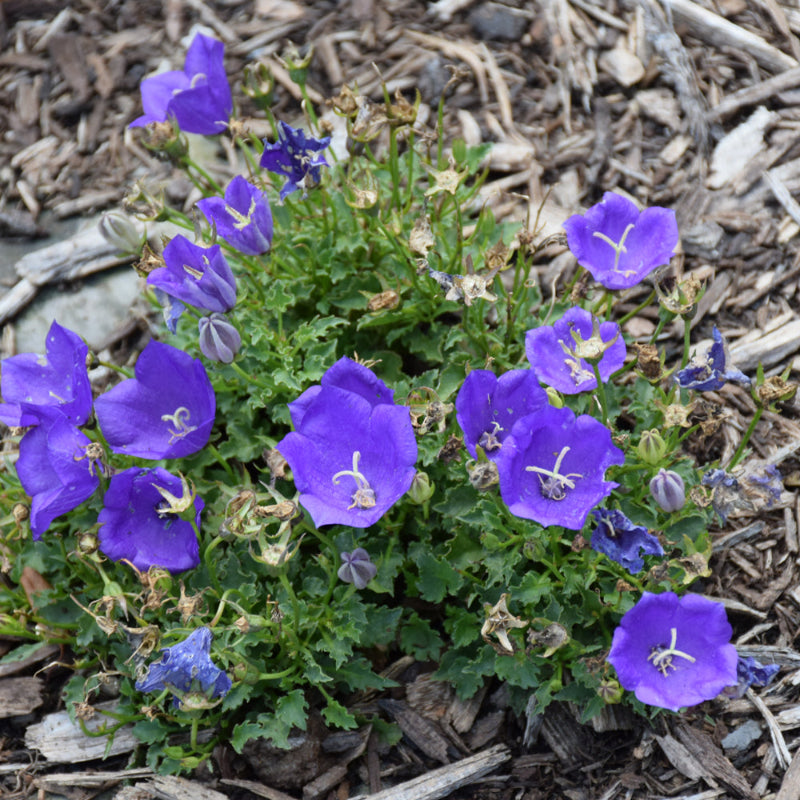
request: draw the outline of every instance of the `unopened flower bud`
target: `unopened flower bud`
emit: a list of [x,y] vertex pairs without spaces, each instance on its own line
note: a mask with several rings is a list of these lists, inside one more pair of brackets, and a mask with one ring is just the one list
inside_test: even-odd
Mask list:
[[102,216],[98,226],[100,232],[107,242],[115,247],[123,253],[139,255],[142,251],[146,238],[143,228],[137,226],[127,215],[116,212],[107,212]]
[[653,466],[661,462],[666,454],[666,445],[661,435],[656,429],[643,431],[637,449],[637,453],[644,463]]
[[99,543],[97,536],[91,533],[83,533],[78,540],[78,550],[83,554],[90,555],[98,549]]
[[434,487],[431,483],[429,477],[425,472],[417,471],[412,481],[411,486],[408,491],[409,500],[413,503],[418,505],[422,505],[429,501],[434,492]]
[[680,475],[673,471],[662,468],[650,482],[649,486],[651,495],[659,506],[665,511],[670,513],[681,509],[685,504],[685,488],[683,480]]
[[199,346],[202,353],[209,359],[227,364],[232,362],[241,345],[241,337],[238,331],[225,315],[215,312],[209,316],[201,317],[198,324],[199,332]]

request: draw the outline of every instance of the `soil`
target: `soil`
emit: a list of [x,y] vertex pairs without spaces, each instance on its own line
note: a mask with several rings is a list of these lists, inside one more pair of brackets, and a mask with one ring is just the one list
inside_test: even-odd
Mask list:
[[[673,261],[678,278],[694,274],[708,286],[691,323],[693,341],[709,338],[714,324],[727,336],[736,366],[752,374],[760,360],[769,376],[800,368],[800,207],[792,197],[800,190],[800,11],[780,0],[673,1],[559,0],[480,2],[473,0],[344,0],[340,2],[271,0],[0,0],[0,238],[15,245],[47,235],[49,223],[120,205],[128,188],[138,179],[162,179],[171,203],[191,203],[189,183],[145,150],[127,126],[140,113],[139,82],[164,61],[177,69],[192,28],[199,23],[226,43],[226,65],[237,98],[255,61],[269,66],[275,76],[275,115],[294,123],[302,119],[299,98],[281,63],[290,41],[312,54],[307,85],[319,108],[346,83],[379,101],[381,80],[411,100],[418,89],[430,125],[441,91],[448,91],[444,129],[449,139],[494,143],[487,197],[499,218],[534,219],[539,210],[545,234],[557,232],[563,220],[614,190],[645,204],[675,208],[682,236],[682,253]],[[403,689],[376,702],[406,735],[390,750],[312,728],[301,747],[280,755],[257,745],[244,757],[220,751],[213,776],[203,771],[187,796],[282,797],[341,798],[379,790],[500,744],[510,756],[488,776],[446,795],[453,798],[515,798],[776,797],[781,800],[800,796],[800,714],[797,709],[800,656],[794,650],[800,628],[798,569],[800,406],[794,399],[762,417],[751,441],[755,457],[779,467],[785,490],[768,511],[739,506],[715,533],[711,572],[698,586],[727,605],[740,649],[783,668],[775,684],[734,700],[717,700],[680,715],[661,715],[651,726],[614,713],[593,727],[579,725],[570,709],[554,704],[542,718],[519,719],[505,707],[502,686],[488,687],[473,725],[459,734],[442,719],[452,700],[446,689],[427,680],[434,665],[398,664]],[[694,413],[707,424],[691,445],[708,458],[730,459],[756,408],[748,392],[730,385],[705,397]],[[59,670],[45,671],[50,699],[31,716],[0,722],[0,795],[22,798],[53,787],[45,778],[56,768],[43,761],[20,771],[1,768],[29,758],[19,733],[35,716],[58,707]],[[557,246],[537,266],[544,287],[565,279],[575,262]],[[632,337],[649,337],[658,321],[644,312],[626,330]],[[674,324],[664,341],[670,356],[680,351],[683,328]],[[69,797],[91,798],[97,792],[77,781]],[[410,793],[408,797],[444,796],[454,786],[449,772],[438,794]],[[149,783],[141,796],[176,796],[174,786],[157,793]],[[630,310],[644,300],[644,289],[625,298]],[[257,115],[245,99],[240,116]],[[96,762],[87,768],[109,770],[109,762]]]

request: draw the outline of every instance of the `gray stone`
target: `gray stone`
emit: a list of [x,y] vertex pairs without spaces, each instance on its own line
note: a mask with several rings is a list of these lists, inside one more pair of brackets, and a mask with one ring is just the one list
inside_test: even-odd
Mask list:
[[21,312],[14,322],[17,352],[43,353],[46,334],[53,320],[81,336],[94,351],[103,347],[113,331],[123,324],[130,314],[131,306],[141,293],[140,279],[131,266],[124,266],[96,275],[72,285],[46,287],[38,295],[35,302]]
[[754,719],[750,719],[729,733],[721,742],[722,747],[728,757],[734,757],[743,753],[757,741],[761,736],[762,731],[759,723]]
[[482,40],[495,40],[518,41],[526,31],[530,22],[528,14],[522,11],[497,3],[488,2],[480,5],[469,14],[468,21],[475,35]]

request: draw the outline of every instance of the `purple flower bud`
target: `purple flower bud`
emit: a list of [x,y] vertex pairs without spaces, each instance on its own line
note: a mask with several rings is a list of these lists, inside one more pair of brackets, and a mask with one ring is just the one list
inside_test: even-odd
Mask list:
[[214,313],[209,316],[200,318],[198,323],[199,333],[199,344],[201,352],[209,359],[227,364],[232,362],[241,345],[241,337],[238,331],[224,314]]
[[683,480],[680,475],[673,471],[662,468],[650,482],[649,486],[651,495],[662,510],[672,512],[680,510],[685,504],[685,488]]
[[358,590],[364,589],[367,585],[377,574],[377,567],[371,562],[369,554],[362,548],[355,548],[352,553],[344,552],[340,554],[342,562],[337,574],[342,581],[354,584]]

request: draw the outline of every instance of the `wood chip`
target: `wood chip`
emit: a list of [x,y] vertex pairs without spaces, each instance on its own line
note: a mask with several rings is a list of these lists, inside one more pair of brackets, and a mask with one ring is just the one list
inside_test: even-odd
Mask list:
[[774,800],[796,800],[800,795],[800,749],[795,751],[790,765],[783,778],[780,788],[774,797]]
[[378,701],[381,708],[391,715],[402,731],[404,735],[429,757],[446,764],[451,760],[449,756],[450,744],[434,723],[419,714],[401,701],[387,699]]
[[[80,727],[71,721],[67,712],[63,711],[45,716],[40,722],[28,727],[25,734],[25,743],[27,747],[40,751],[43,757],[52,763],[79,763],[129,752],[139,744],[139,740],[133,735],[131,724],[116,730],[111,741],[108,736],[87,736]],[[85,722],[87,729],[95,732],[104,726],[113,727],[117,721],[99,712],[105,710],[112,710],[117,707],[114,701],[95,705],[97,713],[90,719]]]
[[759,65],[773,72],[781,72],[799,65],[795,59],[767,43],[764,39],[710,11],[691,0],[666,0],[677,23],[685,24],[689,29],[690,33],[705,42],[718,47],[730,47],[751,55]]
[[708,782],[710,777],[716,778],[727,786],[737,796],[753,800],[759,800],[751,786],[723,753],[720,748],[708,734],[680,722],[676,727],[677,737],[701,766],[703,773],[702,777]]
[[212,789],[208,785],[174,776],[157,776],[151,781],[147,781],[137,785],[137,788],[145,789],[149,791],[160,800],[228,800],[228,796]]
[[0,718],[5,718],[24,715],[29,713],[41,705],[43,701],[42,696],[43,685],[41,679],[34,677],[21,677],[0,680]]
[[97,788],[121,782],[121,781],[152,777],[154,773],[148,768],[139,768],[131,767],[123,770],[111,771],[90,771],[59,773],[52,773],[36,778],[34,782],[36,786],[43,790],[53,792],[65,787],[75,786]]
[[762,105],[746,120],[723,137],[715,147],[711,162],[711,173],[706,184],[713,189],[718,189],[733,180],[735,176],[746,168],[758,154],[767,148],[763,138],[765,131],[777,121],[779,116]]
[[509,749],[504,745],[500,744],[479,753],[438,769],[430,771],[423,775],[388,789],[368,795],[358,795],[350,800],[440,800],[460,788],[475,782],[495,769],[510,758]]

